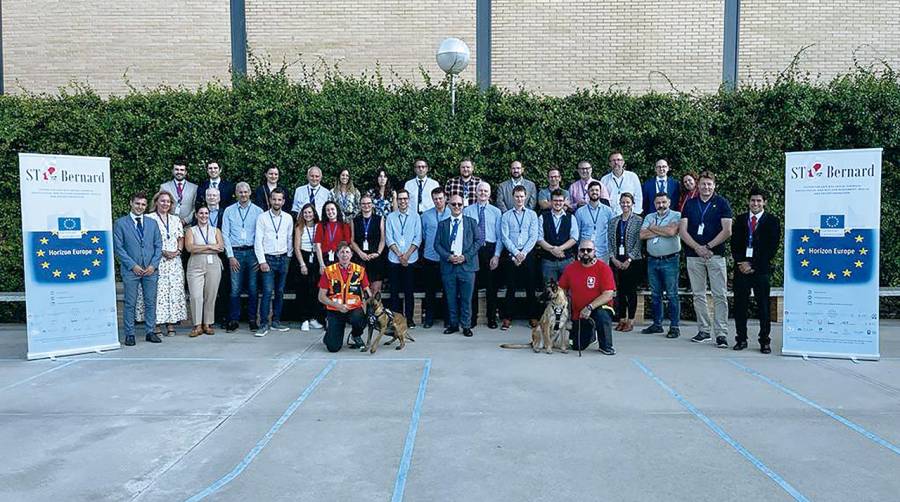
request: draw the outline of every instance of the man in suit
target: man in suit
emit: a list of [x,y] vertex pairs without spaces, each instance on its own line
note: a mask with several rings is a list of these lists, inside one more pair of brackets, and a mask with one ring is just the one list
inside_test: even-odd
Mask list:
[[673,204],[679,202],[680,190],[678,180],[668,177],[669,167],[667,159],[658,159],[655,165],[656,177],[649,179],[644,183],[642,188],[643,198],[643,215],[652,215],[655,211],[655,200],[658,193],[666,193]]
[[124,344],[128,346],[135,345],[134,331],[136,303],[138,291],[138,285],[142,286],[145,310],[145,321],[146,341],[153,343],[161,343],[161,339],[153,332],[156,325],[156,304],[158,273],[157,269],[162,255],[162,239],[156,223],[152,218],[146,218],[144,214],[147,207],[147,196],[142,192],[136,192],[130,199],[131,213],[116,220],[114,227],[114,239],[115,253],[120,259],[120,271],[124,286],[125,294],[123,315],[125,338]]
[[765,194],[761,189],[755,188],[750,191],[749,200],[749,212],[738,215],[734,221],[731,248],[736,267],[733,284],[734,294],[734,314],[736,330],[736,343],[732,349],[739,350],[747,349],[747,321],[751,288],[756,301],[760,327],[758,339],[761,353],[770,354],[770,275],[771,261],[778,251],[781,240],[781,226],[778,218],[765,210],[766,200]]
[[222,178],[221,177],[221,169],[217,161],[210,161],[207,165],[207,171],[209,178],[205,180],[199,185],[195,205],[195,209],[200,207],[206,200],[205,195],[208,188],[214,188],[218,190],[220,197],[219,204],[221,209],[223,210],[235,201],[235,184]]
[[194,214],[196,197],[197,197],[198,186],[186,180],[187,171],[186,164],[183,160],[177,160],[173,166],[173,179],[166,182],[160,185],[160,190],[166,191],[174,195],[176,207],[175,212],[181,219],[183,225],[187,226],[192,222]]
[[513,189],[517,186],[524,186],[526,190],[526,198],[525,207],[529,209],[534,209],[536,204],[537,191],[536,186],[533,182],[523,177],[524,172],[524,168],[521,162],[517,160],[510,163],[510,171],[511,179],[505,181],[498,186],[496,198],[496,204],[502,213],[514,207]]
[[471,304],[475,281],[475,275],[479,268],[478,255],[479,242],[476,236],[477,223],[474,219],[462,215],[463,199],[461,195],[455,194],[450,197],[451,216],[439,223],[434,245],[434,249],[440,257],[441,278],[445,288],[448,317],[447,327],[442,333],[447,334],[458,332],[461,324],[464,336],[473,337]]

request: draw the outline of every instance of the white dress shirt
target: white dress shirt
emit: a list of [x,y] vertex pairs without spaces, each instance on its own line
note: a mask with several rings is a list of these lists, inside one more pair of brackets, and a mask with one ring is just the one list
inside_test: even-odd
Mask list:
[[292,256],[293,252],[292,240],[293,236],[293,219],[291,215],[281,210],[278,215],[273,214],[272,209],[260,215],[257,219],[254,249],[259,264],[266,263],[265,255],[283,255]]
[[451,255],[462,255],[463,243],[464,221],[463,214],[457,217],[450,216],[450,235],[453,236],[453,228],[458,220],[458,228],[457,233],[450,246]]
[[[434,204],[431,195],[432,190],[441,186],[436,180],[426,176],[422,182],[423,188],[422,193],[424,193],[420,202],[418,198],[419,184],[420,179],[416,177],[406,182],[404,187],[409,193],[409,207],[420,214],[434,207]],[[418,204],[421,202],[421,206]]]
[[633,208],[633,212],[637,214],[641,214],[643,210],[642,186],[638,177],[633,171],[625,170],[621,178],[616,178],[611,171],[601,178],[600,182],[607,190],[610,196],[609,201],[614,216],[620,215],[622,211],[619,203],[621,194],[626,192],[632,194],[634,201]]

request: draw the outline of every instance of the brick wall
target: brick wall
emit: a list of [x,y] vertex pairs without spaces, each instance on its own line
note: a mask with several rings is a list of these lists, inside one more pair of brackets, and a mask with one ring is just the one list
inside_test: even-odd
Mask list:
[[826,0],[795,2],[787,2],[780,0],[746,0],[741,3],[741,20],[739,74],[742,81],[760,81],[778,74],[788,67],[796,53],[804,46],[814,44],[800,55],[799,69],[829,80],[838,73],[845,73],[852,68],[854,53],[860,65],[867,66],[884,59],[895,69],[900,68],[900,0],[856,0]]
[[124,73],[134,87],[156,86],[162,83],[195,87],[214,78],[229,82],[230,46],[229,2],[225,0],[118,1],[86,0],[3,0],[2,11],[3,20],[4,82],[7,92],[20,92],[20,87],[36,92],[53,92],[73,81],[86,82],[102,94],[128,92]]
[[666,91],[671,88],[665,78],[653,71],[665,73],[678,89],[714,91],[721,81],[724,7],[723,0],[644,0],[637,2],[582,0],[494,0],[492,6],[492,83],[509,87],[523,86],[550,94],[568,94],[578,87],[590,87],[594,82],[603,87],[629,88],[638,92],[650,90]]
[[[248,45],[254,53],[271,56],[273,63],[293,62],[302,57],[306,64],[316,64],[320,58],[328,65],[338,64],[344,73],[357,75],[365,71],[373,73],[377,61],[387,82],[394,71],[400,78],[421,84],[420,65],[436,80],[444,77],[435,60],[435,52],[441,40],[452,35],[466,42],[471,52],[470,64],[461,76],[470,80],[475,79],[475,0],[469,0],[343,0],[246,0]],[[296,76],[302,73],[298,63],[288,69],[289,74]]]

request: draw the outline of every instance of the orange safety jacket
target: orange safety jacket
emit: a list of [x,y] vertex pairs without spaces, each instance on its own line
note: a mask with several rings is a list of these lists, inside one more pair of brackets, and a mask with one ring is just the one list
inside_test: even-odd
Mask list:
[[[360,265],[351,262],[348,268],[347,281],[343,279],[339,263],[335,263],[325,268],[325,275],[329,284],[327,295],[330,300],[337,303],[346,305],[351,310],[363,307],[363,292],[362,279],[364,274],[364,270]],[[327,305],[327,310],[337,311],[337,308]]]

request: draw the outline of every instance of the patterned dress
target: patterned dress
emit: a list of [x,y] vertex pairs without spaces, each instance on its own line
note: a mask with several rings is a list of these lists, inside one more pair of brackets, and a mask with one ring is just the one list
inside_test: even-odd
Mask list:
[[370,189],[366,194],[371,197],[373,202],[373,206],[375,214],[383,218],[387,216],[393,209],[394,191],[385,198],[381,198],[380,193],[374,189]]
[[[329,200],[334,201],[340,208],[343,215],[343,221],[348,224],[352,223],[354,217],[360,210],[359,202],[360,200],[360,192],[354,188],[350,193],[340,192],[337,187],[330,191]],[[320,217],[324,217],[322,214]]]
[[[171,259],[161,258],[158,270],[157,303],[156,320],[157,324],[176,324],[187,318],[187,313],[183,265],[180,256]],[[147,215],[148,218],[153,218],[156,222],[161,234],[163,251],[176,251],[178,247],[178,239],[183,238],[184,234],[182,223],[177,216],[169,215],[167,229],[166,218],[160,218],[156,212]],[[139,286],[137,300],[136,315],[137,321],[143,321],[144,315],[143,289]]]

